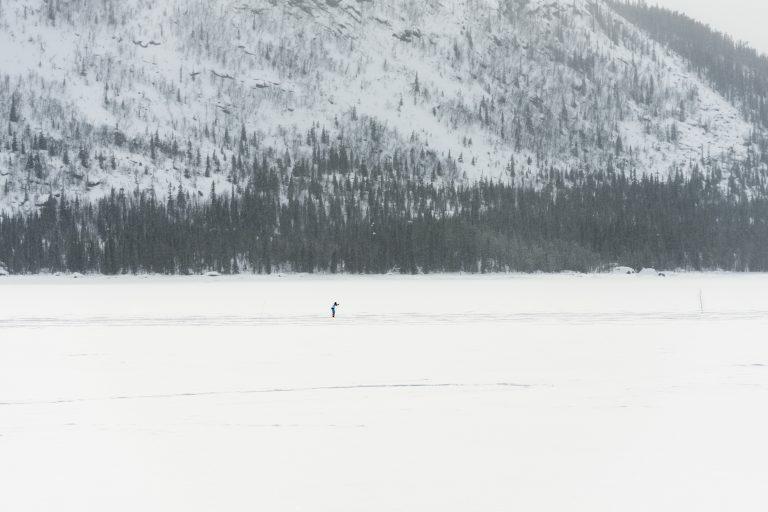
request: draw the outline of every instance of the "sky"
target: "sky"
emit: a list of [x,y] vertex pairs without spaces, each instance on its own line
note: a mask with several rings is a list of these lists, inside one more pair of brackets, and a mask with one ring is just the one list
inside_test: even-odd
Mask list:
[[768,21],[768,0],[648,0],[648,4],[657,4],[661,6],[680,11],[697,20],[708,24],[718,30],[729,34],[737,40],[743,40],[759,51],[768,54],[768,30],[766,30],[766,21]]

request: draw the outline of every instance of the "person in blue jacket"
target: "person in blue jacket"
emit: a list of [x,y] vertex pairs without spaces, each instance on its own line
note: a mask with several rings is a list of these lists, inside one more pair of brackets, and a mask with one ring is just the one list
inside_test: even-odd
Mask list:
[[339,305],[337,302],[334,302],[332,306],[331,305],[332,318],[335,318],[336,314],[336,308],[340,306]]

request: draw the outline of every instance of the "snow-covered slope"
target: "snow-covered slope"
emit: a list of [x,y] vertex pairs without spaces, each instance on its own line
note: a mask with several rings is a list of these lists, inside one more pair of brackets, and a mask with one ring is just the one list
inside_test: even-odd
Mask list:
[[9,121],[0,134],[0,208],[7,210],[35,207],[54,193],[96,198],[114,189],[167,191],[182,188],[203,198],[210,190],[244,182],[254,159],[287,168],[332,153],[349,155],[350,165],[384,165],[393,158],[406,159],[416,175],[429,179],[530,179],[551,168],[589,172],[600,169],[661,173],[690,166],[696,159],[741,156],[751,127],[738,110],[691,73],[681,58],[658,46],[600,2],[580,0],[287,0],[205,1],[3,0],[0,4],[0,119]]

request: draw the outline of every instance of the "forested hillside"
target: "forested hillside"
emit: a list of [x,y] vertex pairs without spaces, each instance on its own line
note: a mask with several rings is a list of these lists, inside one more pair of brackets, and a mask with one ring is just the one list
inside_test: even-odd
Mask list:
[[666,268],[765,270],[768,145],[765,136],[765,58],[678,14],[637,4],[576,0],[459,0],[453,1],[252,0],[236,4],[218,1],[0,0],[0,118],[8,120],[0,135],[0,257],[14,273],[72,270],[108,273],[293,270],[362,272],[592,270],[615,263]]
[[625,2],[609,0],[609,4],[615,11],[640,28],[648,32],[653,39],[673,50],[687,60],[688,67],[693,70],[710,85],[740,108],[745,118],[764,127],[768,126],[768,59],[745,43],[736,41],[731,37],[691,18],[682,13],[641,2]]
[[543,186],[513,185],[484,180],[470,185],[442,185],[415,178],[401,164],[330,177],[313,173],[304,177],[294,177],[255,160],[243,193],[211,190],[209,201],[197,204],[189,194],[169,192],[167,199],[114,193],[92,205],[66,199],[51,200],[33,215],[5,218],[0,225],[0,256],[13,272],[72,271],[114,274],[146,271],[162,273],[197,273],[210,270],[226,273],[278,271],[380,273],[392,272],[593,271],[617,263],[640,267],[768,271],[768,194],[766,175],[739,169],[739,181],[731,179],[724,188],[720,172],[703,173],[696,168],[687,176],[680,172],[665,179],[600,171],[594,174],[550,172]]
[[750,127],[735,108],[688,70],[686,62],[622,20],[604,3],[579,0],[457,0],[452,2],[396,0],[370,2],[310,0],[229,2],[115,0],[3,0],[0,11],[0,118],[9,121],[0,133],[0,206],[7,211],[33,210],[53,195],[96,199],[116,190],[165,193],[170,185],[205,198],[212,184],[241,186],[244,174],[242,162],[257,156],[300,173],[314,154],[342,154],[369,167],[392,158],[404,158],[426,178],[473,181],[482,177],[509,182],[524,173],[533,176],[546,171],[614,167],[665,176],[703,157],[717,159],[745,156]]

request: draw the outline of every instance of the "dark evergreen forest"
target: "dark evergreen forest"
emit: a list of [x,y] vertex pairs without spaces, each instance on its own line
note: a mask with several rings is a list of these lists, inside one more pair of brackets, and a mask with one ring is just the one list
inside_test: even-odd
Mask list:
[[201,202],[181,191],[158,198],[150,194],[117,192],[93,205],[65,199],[52,199],[33,215],[4,216],[0,222],[0,257],[13,273],[72,271],[112,274],[141,272],[196,273],[204,271],[269,273],[279,270],[364,273],[462,271],[466,272],[592,270],[615,263],[639,267],[702,269],[768,270],[768,199],[765,176],[742,171],[725,186],[719,172],[678,174],[665,179],[628,176],[623,173],[551,173],[544,183],[516,186],[486,181],[471,185],[440,184],[414,179],[396,167],[329,175],[290,176],[255,160],[244,192],[212,191],[212,199]]

